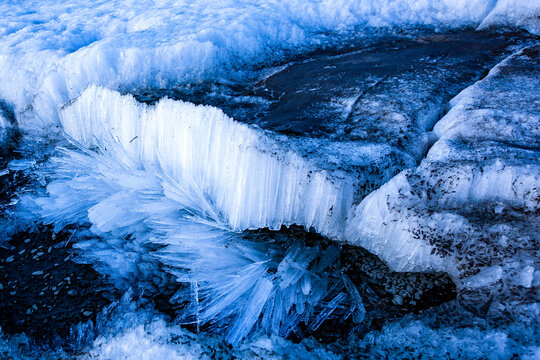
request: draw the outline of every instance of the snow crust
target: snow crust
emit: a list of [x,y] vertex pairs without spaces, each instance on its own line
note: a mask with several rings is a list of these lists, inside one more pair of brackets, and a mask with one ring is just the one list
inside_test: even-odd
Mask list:
[[497,26],[506,26],[523,28],[533,34],[540,35],[540,4],[538,1],[516,0],[498,0],[495,6],[482,21],[478,29],[484,29]]
[[95,1],[72,0],[60,3],[45,1],[37,1],[28,6],[14,1],[0,4],[1,19],[0,60],[0,98],[13,105],[22,129],[40,132],[53,132],[58,119],[58,111],[66,102],[79,96],[89,84],[102,85],[113,89],[164,88],[180,84],[221,80],[225,82],[244,79],[255,65],[277,60],[283,56],[330,44],[335,45],[361,33],[360,29],[375,27],[427,25],[453,27],[479,24],[495,5],[495,0],[453,1],[448,0],[398,1],[362,1],[342,0],[338,2],[325,0],[314,1],[292,0],[281,2],[259,1],[202,1],[195,4],[183,1],[140,1],[135,4],[130,1]]
[[[354,211],[354,218],[350,220],[346,233],[348,239],[377,254],[397,270],[419,270],[434,269],[448,272],[458,279],[473,275],[485,268],[487,278],[500,265],[504,273],[486,285],[500,279],[510,283],[515,275],[530,272],[531,261],[537,255],[537,217],[539,193],[540,169],[538,161],[538,124],[540,120],[538,109],[538,83],[529,80],[538,72],[536,55],[538,50],[537,46],[519,51],[495,67],[486,78],[460,93],[452,102],[452,109],[435,125],[434,132],[440,137],[417,169],[406,170],[364,199]],[[483,284],[475,280],[468,284]],[[524,274],[517,277],[528,277]]]

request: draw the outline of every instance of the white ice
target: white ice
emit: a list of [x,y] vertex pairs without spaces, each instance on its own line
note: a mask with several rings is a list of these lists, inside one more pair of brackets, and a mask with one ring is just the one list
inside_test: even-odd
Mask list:
[[[342,173],[331,174],[311,167],[309,163],[296,154],[281,147],[262,132],[236,122],[225,115],[219,109],[164,99],[152,107],[137,103],[133,98],[102,88],[90,87],[78,99],[63,110],[60,121],[68,137],[87,147],[99,146],[104,147],[111,138],[121,150],[123,155],[138,169],[144,169],[186,187],[195,189],[206,197],[231,230],[240,230],[264,228],[278,229],[283,225],[297,224],[316,229],[320,233],[332,235],[342,227],[346,212],[351,206],[351,185]],[[125,186],[130,187],[129,179],[125,178]],[[139,182],[144,180],[133,178]]]

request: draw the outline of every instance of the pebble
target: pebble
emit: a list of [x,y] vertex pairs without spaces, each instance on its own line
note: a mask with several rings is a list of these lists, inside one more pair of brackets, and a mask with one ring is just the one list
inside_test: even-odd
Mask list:
[[12,256],[8,257],[5,261],[7,262],[5,263],[10,263],[14,261],[14,256]]
[[49,253],[53,252],[52,251],[52,247],[49,247],[47,251]]
[[392,301],[397,305],[402,305],[403,303],[403,299],[402,297],[398,295],[394,295],[393,299]]
[[17,254],[21,255],[24,254],[26,250],[24,249],[22,250]]
[[32,249],[31,252],[33,254],[37,252],[39,250],[35,249]]
[[4,288],[2,283],[0,283],[0,290],[3,290]]
[[85,310],[85,311],[82,312],[82,314],[86,317],[90,317],[88,316],[92,315],[92,311]]
[[32,240],[28,238],[24,240],[24,243],[28,243]]
[[68,292],[68,296],[75,297],[78,295],[76,290],[72,289],[71,288]]
[[9,293],[11,294],[9,295],[14,296],[16,293],[16,291],[13,291]]
[[43,275],[44,272],[40,270],[38,271],[36,271],[31,274],[34,276],[38,276]]

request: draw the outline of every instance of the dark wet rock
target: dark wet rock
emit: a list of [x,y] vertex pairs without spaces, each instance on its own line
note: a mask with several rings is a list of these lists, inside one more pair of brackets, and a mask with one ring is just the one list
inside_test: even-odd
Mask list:
[[[9,241],[10,249],[0,249],[0,259],[14,258],[12,262],[6,264],[0,275],[0,281],[8,286],[0,288],[0,326],[4,332],[11,333],[24,332],[36,340],[46,342],[67,337],[72,326],[92,315],[92,313],[85,315],[85,311],[98,311],[116,297],[115,292],[104,277],[98,274],[88,265],[78,264],[70,260],[62,261],[72,253],[71,245],[57,246],[70,237],[70,233],[59,233],[54,241],[49,227],[39,227],[39,232],[22,232]],[[35,244],[52,249],[35,260],[30,255]],[[81,279],[70,278],[72,290],[67,290],[65,278],[67,274],[79,274]],[[79,280],[88,277],[93,280],[85,282]]]

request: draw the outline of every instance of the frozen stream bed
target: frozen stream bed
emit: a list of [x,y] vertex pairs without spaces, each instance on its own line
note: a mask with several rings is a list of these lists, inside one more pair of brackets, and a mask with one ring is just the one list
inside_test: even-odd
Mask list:
[[539,286],[540,128],[538,6],[507,0],[478,0],[463,4],[429,1],[412,10],[406,2],[256,2],[197,4],[141,2],[126,12],[124,3],[105,2],[92,5],[76,1],[60,6],[42,0],[31,5],[3,4],[0,34],[0,233],[0,357],[104,359],[129,358],[446,358],[533,359],[539,356],[538,290]]

